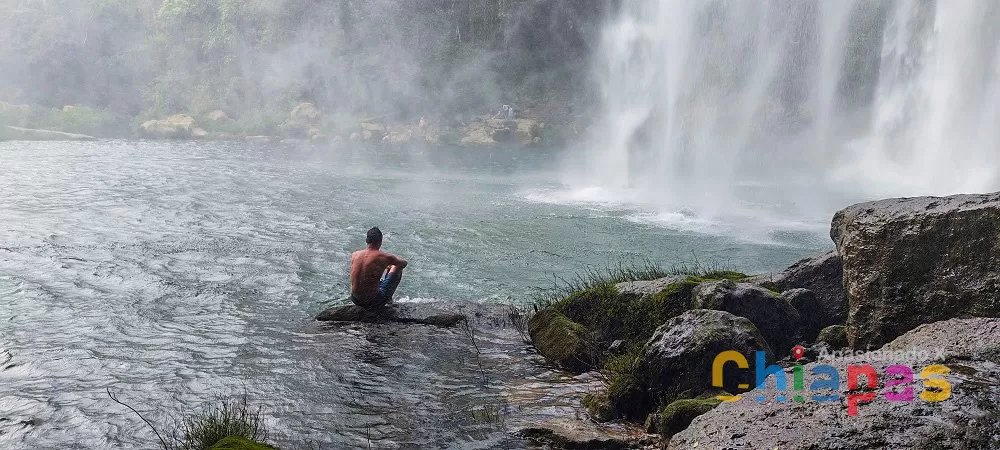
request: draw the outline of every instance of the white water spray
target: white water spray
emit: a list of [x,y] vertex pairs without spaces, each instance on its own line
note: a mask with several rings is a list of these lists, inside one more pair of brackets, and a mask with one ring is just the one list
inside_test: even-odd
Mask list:
[[595,185],[603,194],[662,208],[686,208],[711,216],[755,196],[796,205],[834,203],[818,207],[826,216],[839,199],[1000,190],[1000,3],[992,1],[929,2],[902,0],[894,2],[703,1],[627,2],[605,28],[594,70],[603,90],[604,116],[591,130],[585,153],[574,162],[564,181],[578,192],[591,192]]

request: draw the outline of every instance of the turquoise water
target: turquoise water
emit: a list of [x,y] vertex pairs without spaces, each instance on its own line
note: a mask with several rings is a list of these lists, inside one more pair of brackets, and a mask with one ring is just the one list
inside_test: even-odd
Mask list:
[[[156,443],[142,423],[106,399],[109,386],[143,406],[159,424],[244,388],[265,408],[277,442],[297,449],[305,436],[319,448],[357,445],[373,433],[381,449],[426,445],[487,448],[498,445],[498,432],[454,412],[488,400],[515,398],[513,385],[538,393],[545,382],[563,378],[542,367],[510,330],[483,324],[484,352],[493,363],[493,378],[480,386],[468,342],[462,331],[396,330],[383,326],[323,329],[308,319],[321,309],[346,298],[348,254],[363,245],[365,230],[376,224],[386,233],[384,248],[411,261],[396,296],[402,301],[528,302],[536,289],[551,286],[555,279],[625,260],[649,260],[662,265],[719,265],[750,272],[777,270],[804,256],[829,248],[826,217],[776,221],[764,218],[706,219],[685,211],[660,212],[583,197],[557,184],[557,155],[545,152],[472,150],[454,151],[305,148],[275,144],[103,141],[82,143],[0,143],[0,324],[0,446],[5,448],[66,446],[136,448]],[[550,413],[575,402],[563,399],[542,408]]]

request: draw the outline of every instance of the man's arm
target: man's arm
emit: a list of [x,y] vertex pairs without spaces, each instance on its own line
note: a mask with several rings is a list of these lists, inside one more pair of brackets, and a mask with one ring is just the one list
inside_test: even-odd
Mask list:
[[408,263],[406,260],[392,254],[386,253],[386,255],[389,261],[389,265],[393,265],[399,267],[397,268],[402,269],[406,267]]

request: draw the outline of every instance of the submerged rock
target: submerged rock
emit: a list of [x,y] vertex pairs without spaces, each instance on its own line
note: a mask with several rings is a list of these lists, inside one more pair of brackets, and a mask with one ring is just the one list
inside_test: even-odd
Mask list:
[[408,308],[399,306],[390,306],[377,310],[373,310],[354,305],[344,305],[329,308],[316,316],[316,320],[331,322],[347,322],[380,323],[390,322],[424,324],[445,327],[451,327],[467,319],[463,314],[436,314],[419,317],[412,316],[413,311]]
[[849,303],[848,336],[853,348],[875,348],[922,324],[965,315],[994,317],[1000,315],[1000,193],[892,199],[854,205],[837,212],[832,222],[831,235],[843,260],[844,280]]
[[522,437],[538,443],[561,449],[613,450],[629,448],[631,440],[626,434],[593,423],[575,419],[552,419],[520,430],[516,433]]
[[728,280],[703,283],[694,288],[692,308],[727,311],[735,315],[749,319],[756,327],[774,352],[780,355],[787,354],[796,342],[801,324],[800,313],[785,299],[771,291],[749,283],[738,283]]
[[[894,352],[893,358],[884,358],[885,353],[808,364],[804,366],[807,388],[811,385],[812,370],[820,364],[830,364],[838,371],[840,383],[836,391],[806,392],[805,402],[777,401],[774,388],[751,391],[738,401],[722,404],[713,410],[696,418],[687,429],[673,436],[669,443],[671,449],[706,448],[772,448],[776,446],[784,449],[935,448],[982,449],[1000,447],[1000,389],[1000,318],[974,318],[949,320],[921,326],[897,338],[881,349]],[[847,405],[847,365],[872,364],[879,379],[871,401],[857,403],[857,415],[849,415]],[[933,364],[945,364],[950,372],[939,376],[950,384],[950,397],[938,402],[927,401],[922,396],[928,394],[941,395],[944,391],[918,378],[923,369]],[[913,369],[913,382],[887,387],[889,365],[903,365]],[[912,388],[912,400],[887,401],[885,393],[897,393],[906,398],[906,387]],[[817,402],[810,395],[836,393],[838,401]],[[758,395],[764,395],[762,404],[754,400]],[[860,382],[863,386],[867,379],[862,375]]]

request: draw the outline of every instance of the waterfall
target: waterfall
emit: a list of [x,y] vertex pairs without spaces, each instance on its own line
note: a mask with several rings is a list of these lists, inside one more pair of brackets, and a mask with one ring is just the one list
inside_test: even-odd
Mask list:
[[682,0],[627,2],[605,25],[593,68],[603,101],[601,118],[589,129],[585,147],[568,166],[563,182],[574,187],[595,187],[626,200],[711,214],[756,191],[789,197],[799,204],[843,194],[859,198],[892,195],[944,194],[1000,189],[1000,3],[993,1],[930,2],[902,0],[894,2],[842,1],[837,2]]

